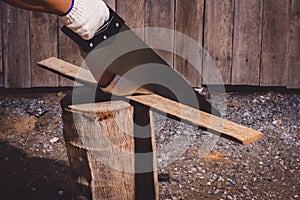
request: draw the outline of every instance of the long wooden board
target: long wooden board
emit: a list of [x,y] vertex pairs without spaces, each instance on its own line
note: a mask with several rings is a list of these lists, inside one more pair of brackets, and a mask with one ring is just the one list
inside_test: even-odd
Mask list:
[[2,17],[2,24],[3,53],[4,75],[4,84],[6,88],[27,88],[31,87],[30,59],[30,49],[29,26],[29,13],[28,11],[13,7],[3,2],[1,11]]
[[289,49],[288,64],[288,68],[287,87],[290,88],[300,88],[300,36],[300,1],[298,0],[294,0],[292,2],[291,11],[291,15],[290,36]]
[[50,72],[46,72],[39,68],[36,63],[42,59],[48,57],[53,56],[57,57],[58,53],[57,52],[57,17],[53,15],[42,13],[35,12],[31,11],[30,14],[30,32],[31,38],[30,42],[31,64],[31,87],[58,87],[58,75]]
[[234,28],[233,46],[232,75],[232,85],[259,85],[260,69],[261,43],[262,19],[263,1],[259,0],[235,0]]
[[[153,0],[148,0],[145,2],[146,8],[145,6],[146,11],[145,24],[146,27],[155,27],[164,28],[172,30],[174,29],[174,22],[175,10],[174,8],[175,4],[175,0],[159,0],[161,1]],[[173,54],[165,51],[161,49],[173,50],[174,46],[174,34],[168,34],[159,32],[155,33],[145,30],[145,39],[146,43],[150,45],[151,48],[153,46],[157,47],[156,52],[171,66],[173,66]]]
[[[0,14],[0,23],[1,21],[0,30],[0,88],[4,86],[3,68],[3,64],[2,49],[2,15]],[[2,0],[0,3],[0,12],[1,14],[2,12]]]
[[289,31],[289,25],[290,21],[289,17],[290,9],[289,5],[290,0],[274,0],[270,1],[264,1],[263,23],[262,44],[262,55],[260,81],[261,86],[286,86],[286,80],[287,64],[286,65],[287,56]]
[[[204,84],[231,84],[231,76],[232,54],[233,27],[234,0],[216,0],[212,1],[205,1],[205,12],[204,45],[205,49],[209,54],[209,56],[204,56],[203,61],[203,75],[205,82]],[[211,64],[210,57],[214,61],[217,68],[222,76],[222,81],[217,77],[214,70],[211,70]]]
[[[175,26],[175,30],[180,33],[184,34],[192,39],[200,46],[202,46],[203,36],[203,28],[204,6],[204,0],[188,0],[190,1],[182,0],[176,0],[176,9],[175,16],[176,14]],[[201,77],[202,69],[202,52],[195,52],[193,48],[189,48],[191,44],[188,44],[181,35],[175,33],[175,40],[174,49],[176,53],[174,56],[174,67],[192,86],[197,87],[201,87],[202,83],[202,75]],[[195,57],[200,57],[199,62],[196,66],[192,66],[187,60]],[[182,57],[178,55],[184,56]]]
[[[210,129],[239,140],[242,144],[248,144],[256,141],[264,135],[260,132],[221,118],[190,107],[171,100],[165,98],[161,96],[154,94],[150,94],[148,95],[131,96],[125,97],[139,103],[150,107],[159,111],[166,113],[195,125]],[[90,73],[89,71],[56,58],[52,57],[42,61],[38,63],[40,66],[69,78],[74,79],[81,83],[95,86],[97,82]]]

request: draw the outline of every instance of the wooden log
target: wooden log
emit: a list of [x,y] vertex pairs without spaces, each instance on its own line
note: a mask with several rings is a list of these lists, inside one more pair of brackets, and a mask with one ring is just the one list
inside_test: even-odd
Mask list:
[[[135,104],[134,108],[124,101],[117,100],[110,102],[112,96],[97,90],[94,101],[99,103],[91,103],[90,94],[96,92],[93,87],[90,88],[80,88],[76,92],[76,101],[74,101],[74,94],[70,93],[63,99],[61,103],[63,111],[64,133],[71,170],[73,199],[158,199],[158,184],[155,153],[156,149],[153,127],[152,113],[144,106]],[[140,156],[142,153],[149,153],[153,156]],[[136,157],[136,153],[141,154]]]
[[106,102],[85,104],[73,105],[69,106],[65,109],[63,114],[64,134],[71,171],[71,177],[72,193],[73,199],[135,199],[135,182],[134,167],[135,163],[134,156],[134,150],[133,107],[123,101],[116,101],[114,102]]
[[[193,124],[206,128],[217,131],[223,134],[239,140],[241,143],[246,144],[256,141],[264,135],[262,133],[257,131],[224,119],[215,116],[193,108],[181,104],[170,100],[155,94],[151,94],[149,95],[126,97],[125,98],[131,99],[141,104],[146,105],[155,109],[162,112],[169,114]],[[76,66],[63,61],[56,58],[49,58],[38,63],[41,66],[49,70],[62,74],[67,77],[76,78],[79,83],[80,81],[85,84],[90,84],[94,86],[98,83],[92,76],[88,70],[82,69]],[[78,74],[79,70],[82,72]]]

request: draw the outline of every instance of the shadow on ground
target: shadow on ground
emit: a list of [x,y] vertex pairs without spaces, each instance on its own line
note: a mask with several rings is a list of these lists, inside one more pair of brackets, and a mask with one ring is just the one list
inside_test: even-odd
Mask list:
[[30,157],[23,151],[6,142],[0,141],[0,191],[1,199],[28,199],[32,200],[36,199],[39,200],[44,199],[42,200],[67,199],[71,199],[70,192],[69,170],[66,161],[54,160],[44,158]]

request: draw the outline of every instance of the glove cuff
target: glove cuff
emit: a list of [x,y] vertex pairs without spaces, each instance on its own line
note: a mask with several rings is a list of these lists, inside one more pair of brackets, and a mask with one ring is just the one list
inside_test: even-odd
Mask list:
[[62,17],[68,15],[71,11],[73,9],[75,0],[72,0],[70,8],[64,13],[65,14],[59,15]]

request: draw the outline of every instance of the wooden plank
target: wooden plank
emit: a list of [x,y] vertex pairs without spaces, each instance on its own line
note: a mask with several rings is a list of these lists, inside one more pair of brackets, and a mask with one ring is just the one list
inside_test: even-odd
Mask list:
[[[62,32],[60,30],[58,33],[58,52],[59,58],[60,58],[67,61],[68,62],[78,66],[81,66],[83,61],[83,59],[80,52],[80,49],[77,44]],[[73,86],[74,84],[74,82],[70,80],[63,77],[59,77],[59,86]],[[59,22],[59,31],[63,24],[61,20],[60,19]]]
[[4,83],[3,70],[3,59],[2,54],[3,56],[2,52],[3,54],[2,49],[2,23],[3,25],[2,18],[2,0],[0,3],[0,24],[1,22],[0,29],[0,88],[4,87]]
[[288,62],[288,70],[287,87],[290,88],[300,88],[300,1],[296,0],[292,1],[291,11],[291,15],[290,36],[289,53]]
[[[66,78],[74,81],[77,77],[81,83],[88,85],[97,86],[98,84],[97,82],[92,75],[89,70],[86,70],[68,62],[58,59],[54,57],[49,58],[42,61],[38,62],[38,65],[43,67]],[[80,70],[80,75],[79,73]]]
[[[228,85],[231,84],[231,77],[232,55],[233,28],[234,4],[234,0],[214,0],[212,1],[206,1],[205,8],[205,20],[204,47],[207,52],[209,56],[205,56],[203,62],[203,75],[205,84],[224,84]],[[211,69],[212,65],[212,59],[215,64],[223,79],[221,80],[215,75]]]
[[[145,27],[154,27],[165,28],[169,29],[174,30],[175,19],[174,21],[175,11],[174,7],[176,2],[173,0],[159,0],[161,1],[153,0],[146,0],[146,18]],[[159,49],[164,49],[173,50],[174,46],[174,34],[169,35],[162,32],[156,31],[155,33],[147,31],[145,33],[145,39],[146,43],[157,48],[156,51],[171,67],[174,64],[173,59],[173,54]]]
[[205,128],[216,131],[229,136],[238,140],[245,145],[256,141],[264,135],[262,133],[241,125],[235,123],[221,118],[190,107],[168,99],[161,96],[154,94],[149,95],[141,95],[128,97],[132,100],[155,109],[162,112],[167,113],[180,119],[184,120],[197,126],[205,127]]
[[289,22],[289,0],[273,0],[271,1],[264,1],[263,27],[262,48],[262,53],[261,78],[261,86],[286,86],[286,77],[287,67],[286,62],[287,56],[288,44]]
[[4,83],[6,88],[27,88],[31,86],[30,59],[29,29],[29,12],[24,10],[19,9],[8,5],[9,4],[2,3],[2,8],[1,12],[2,16],[3,46],[4,74]]
[[[176,12],[175,30],[189,37],[195,41],[198,45],[202,46],[203,36],[203,28],[204,6],[204,0],[192,0],[188,1],[184,0],[176,0]],[[194,52],[195,50],[191,48],[189,42],[184,40],[184,37],[179,37],[181,36],[175,33],[175,49],[176,55],[174,55],[174,67],[180,74],[184,76],[187,81],[194,87],[201,87],[202,83],[202,52]],[[200,57],[199,62],[197,66],[193,66],[186,60],[196,57],[194,56]],[[178,56],[180,55],[184,55],[184,57]]]
[[235,0],[234,30],[233,49],[232,79],[232,85],[259,85],[260,62],[261,56],[261,40],[262,18],[263,1],[259,0]]
[[[117,13],[124,19],[126,24],[132,29],[139,28],[144,28],[145,22],[145,0],[138,0],[140,1],[132,0],[120,0],[122,1],[117,1]],[[134,31],[137,33],[140,38],[144,39],[144,31],[142,30],[138,31]]]
[[[179,103],[165,98],[155,94],[151,94],[149,95],[145,95],[126,97],[132,100],[147,106],[152,107],[157,110],[171,115],[184,120],[195,125],[210,129],[224,134],[234,138],[240,141],[244,144],[248,144],[252,142],[256,141],[264,135],[259,132],[254,130],[215,116]],[[37,63],[41,66],[49,69],[57,73],[63,74],[68,77],[71,77],[72,79],[76,79],[84,84],[92,84],[94,87],[97,83],[91,75],[87,75],[91,72],[82,68],[81,71],[86,71],[83,73],[77,74],[76,71],[81,70],[77,66],[70,64],[56,58],[50,58]]]
[[45,87],[49,86],[58,87],[58,75],[54,74],[50,72],[46,72],[42,69],[38,67],[36,63],[42,59],[44,59],[53,56],[57,57],[58,53],[57,52],[57,17],[53,15],[35,12],[30,12],[30,41],[31,63],[31,87]]

